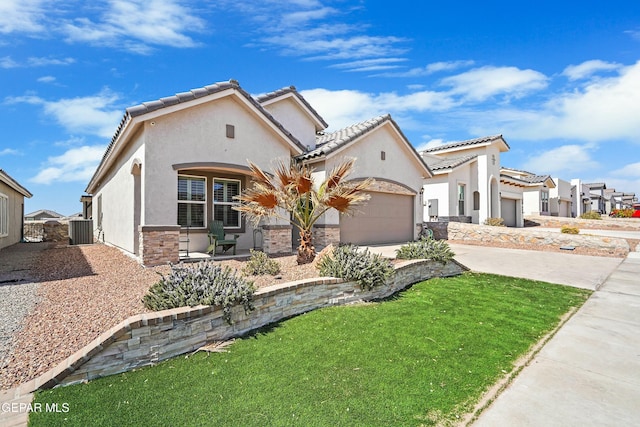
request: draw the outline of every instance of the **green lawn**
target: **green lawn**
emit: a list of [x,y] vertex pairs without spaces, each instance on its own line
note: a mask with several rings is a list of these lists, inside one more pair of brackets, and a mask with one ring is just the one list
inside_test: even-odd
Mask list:
[[458,277],[425,281],[385,302],[320,309],[282,322],[231,345],[228,353],[198,353],[187,358],[178,357],[155,367],[101,379],[86,384],[37,393],[35,402],[69,404],[68,413],[31,413],[30,425],[125,426],[352,426],[431,425],[456,418],[471,410],[483,392],[513,367],[514,362],[559,322],[560,317],[572,307],[579,306],[589,297],[589,291],[532,281],[485,274],[467,273]]

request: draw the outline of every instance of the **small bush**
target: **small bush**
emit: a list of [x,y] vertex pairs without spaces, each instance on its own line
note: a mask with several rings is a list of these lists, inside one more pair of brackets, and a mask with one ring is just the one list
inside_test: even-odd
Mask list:
[[602,219],[601,214],[596,211],[591,211],[581,214],[580,217],[582,219],[589,219],[600,220]]
[[502,218],[488,218],[484,221],[484,225],[493,226],[503,227],[505,226],[504,221]]
[[269,258],[267,254],[261,251],[255,251],[251,248],[251,257],[246,263],[242,270],[242,273],[247,276],[254,275],[277,275],[280,271],[280,266],[278,262]]
[[561,233],[568,234],[579,234],[580,231],[578,227],[574,226],[566,225],[562,225],[561,229]]
[[368,248],[364,251],[353,245],[345,245],[334,249],[332,253],[326,255],[318,262],[317,267],[321,275],[326,276],[338,277],[350,281],[355,281],[364,289],[369,290],[376,286],[384,284],[389,277],[393,274],[394,270],[391,262],[380,255],[369,253]]
[[633,216],[634,210],[632,209],[617,209],[612,211],[610,215],[611,217],[624,218],[630,218]]
[[146,308],[156,311],[180,307],[202,305],[216,305],[223,307],[223,318],[231,324],[231,308],[235,305],[243,305],[246,313],[254,309],[252,300],[255,289],[252,282],[247,281],[234,270],[228,267],[223,268],[210,262],[203,261],[197,264],[186,266],[182,264],[172,265],[170,273],[165,276],[161,274],[161,279],[151,287],[142,300]]
[[442,240],[427,239],[423,239],[405,244],[396,250],[396,257],[399,259],[428,259],[444,263],[452,259],[455,255],[446,241]]

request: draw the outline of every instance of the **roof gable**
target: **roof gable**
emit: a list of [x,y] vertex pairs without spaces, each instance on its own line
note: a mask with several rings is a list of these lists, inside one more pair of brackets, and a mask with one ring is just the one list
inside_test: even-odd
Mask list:
[[430,177],[433,175],[432,171],[402,132],[396,122],[388,115],[379,116],[330,133],[319,134],[316,139],[316,148],[305,153],[297,157],[298,160],[306,161],[317,159],[326,158],[334,155],[343,149],[353,144],[362,139],[366,135],[386,125],[390,125],[395,131],[406,146],[410,151],[415,159]]
[[257,102],[264,106],[276,103],[286,99],[292,99],[299,107],[314,123],[315,127],[318,132],[329,127],[326,122],[319,114],[296,89],[295,86],[291,86],[261,95],[260,95],[255,98]]
[[34,195],[10,176],[2,169],[0,169],[0,182],[2,182],[25,197],[30,198]]
[[294,152],[302,153],[307,148],[296,138],[259,103],[249,94],[241,88],[235,79],[228,82],[223,82],[210,85],[151,101],[127,108],[123,117],[95,172],[86,188],[86,193],[92,193],[99,178],[128,142],[128,138],[135,133],[135,129],[144,121],[155,117],[191,107],[228,96],[235,96],[260,117],[285,140],[289,143]]

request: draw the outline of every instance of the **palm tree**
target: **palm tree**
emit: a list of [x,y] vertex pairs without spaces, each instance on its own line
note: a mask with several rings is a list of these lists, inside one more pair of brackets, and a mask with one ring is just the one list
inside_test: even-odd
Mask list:
[[[249,165],[253,176],[253,186],[236,198],[242,203],[233,209],[245,213],[256,225],[263,217],[276,217],[286,220],[299,229],[300,244],[297,250],[297,263],[302,264],[312,262],[316,255],[313,243],[312,227],[324,213],[333,208],[344,214],[352,214],[355,206],[369,199],[369,195],[363,192],[371,187],[374,181],[370,178],[356,182],[345,180],[353,168],[355,159],[348,159],[337,165],[319,186],[315,186],[312,174],[313,170],[307,166],[292,162],[288,164],[284,161],[278,162],[273,177],[266,173],[256,165],[249,161]],[[288,218],[282,211],[289,212]]]

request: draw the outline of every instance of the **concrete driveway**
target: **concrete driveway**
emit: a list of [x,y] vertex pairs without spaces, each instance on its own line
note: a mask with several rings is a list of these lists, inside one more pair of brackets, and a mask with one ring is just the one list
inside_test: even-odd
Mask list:
[[619,258],[602,257],[528,250],[519,250],[479,246],[451,244],[451,248],[456,254],[455,259],[473,271],[504,275],[548,282],[593,290],[597,289],[618,266],[623,260]]

